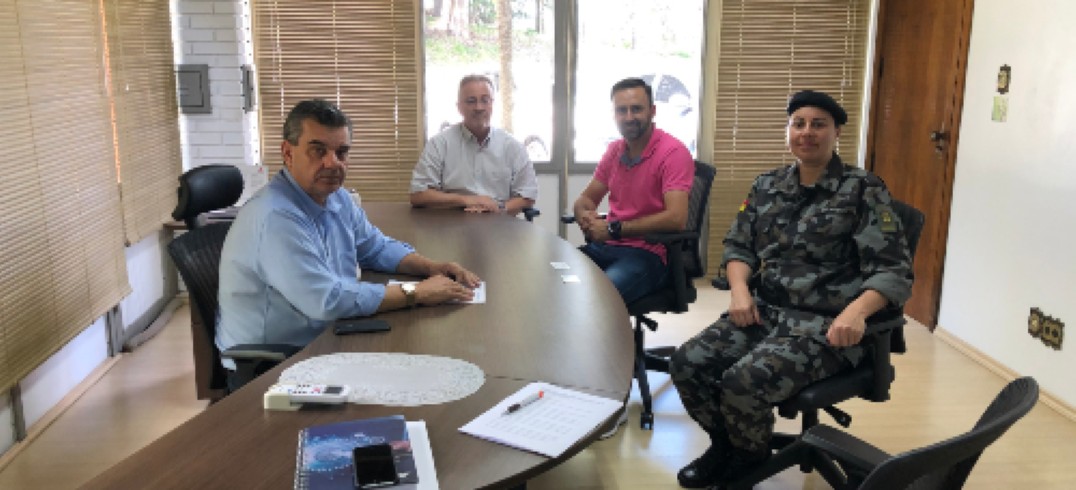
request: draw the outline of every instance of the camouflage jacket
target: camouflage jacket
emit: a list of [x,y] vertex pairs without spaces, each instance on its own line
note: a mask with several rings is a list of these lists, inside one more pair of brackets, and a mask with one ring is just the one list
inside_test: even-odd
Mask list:
[[867,288],[881,293],[893,305],[902,305],[910,295],[912,276],[911,262],[902,225],[890,206],[891,198],[882,180],[863,169],[845,165],[835,153],[823,175],[811,186],[800,186],[797,165],[778,168],[758,177],[724,241],[723,265],[733,259],[746,263],[753,271],[751,285],[758,303],[780,308],[778,334],[805,335],[823,335],[833,317]]

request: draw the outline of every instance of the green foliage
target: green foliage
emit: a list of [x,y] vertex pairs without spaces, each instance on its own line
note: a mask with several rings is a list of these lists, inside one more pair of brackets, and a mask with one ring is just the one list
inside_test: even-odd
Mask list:
[[[426,57],[428,63],[439,64],[487,64],[494,65],[499,62],[499,49],[496,26],[473,26],[471,39],[462,39],[449,33],[439,32],[427,32],[425,41]],[[544,44],[541,35],[530,29],[515,31],[513,37],[513,50],[517,57],[545,62],[551,58],[550,48]]]
[[495,39],[484,38],[476,35],[469,40],[460,39],[450,34],[440,33],[427,33],[425,45],[427,62],[436,64],[479,63],[495,62],[498,58],[499,50]]
[[483,25],[487,26],[496,24],[496,0],[471,0],[470,5],[470,20],[472,28]]

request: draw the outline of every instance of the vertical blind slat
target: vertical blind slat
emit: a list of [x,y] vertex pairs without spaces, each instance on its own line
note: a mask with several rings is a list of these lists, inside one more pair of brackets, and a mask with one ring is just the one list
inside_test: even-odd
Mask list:
[[107,94],[103,81],[100,21],[97,3],[80,0],[44,0],[32,2],[0,1],[0,40],[5,60],[0,65],[0,90],[3,96],[0,113],[13,135],[6,148],[14,158],[0,159],[0,210],[0,279],[0,383],[0,391],[9,389],[129,293],[124,257],[121,213],[114,162]]
[[258,82],[263,163],[274,173],[282,167],[279,152],[280,132],[288,111],[299,101],[312,98],[323,98],[337,103],[354,121],[354,130],[349,171],[345,187],[357,189],[366,201],[407,201],[411,172],[422,149],[421,92],[418,54],[419,2],[412,0],[387,0],[376,2],[357,0],[337,0],[329,10],[319,3],[302,0],[253,1],[255,52]]
[[858,129],[861,124],[861,105],[864,89],[870,0],[819,0],[812,2],[788,2],[784,0],[723,0],[722,7],[713,161],[718,171],[711,196],[708,247],[708,275],[717,274],[724,248],[722,241],[757,175],[792,162],[784,141],[786,100],[797,91],[807,89],[828,92],[846,109],[849,119],[840,137],[838,151],[850,165],[856,160],[858,151]]

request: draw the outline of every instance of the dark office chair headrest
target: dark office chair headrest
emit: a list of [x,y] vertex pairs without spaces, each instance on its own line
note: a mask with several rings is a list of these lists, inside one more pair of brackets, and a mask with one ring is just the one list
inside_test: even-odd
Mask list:
[[190,222],[202,213],[219,209],[226,208],[235,204],[242,194],[244,186],[242,174],[234,165],[204,165],[190,170],[179,177],[178,198],[178,203],[171,216],[175,219]]

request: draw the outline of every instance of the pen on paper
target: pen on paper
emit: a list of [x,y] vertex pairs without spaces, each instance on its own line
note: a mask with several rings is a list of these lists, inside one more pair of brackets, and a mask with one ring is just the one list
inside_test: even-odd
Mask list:
[[540,391],[527,397],[518,402],[508,406],[503,415],[507,415],[515,412],[521,409],[526,406],[531,404],[541,399],[544,395],[544,391]]

